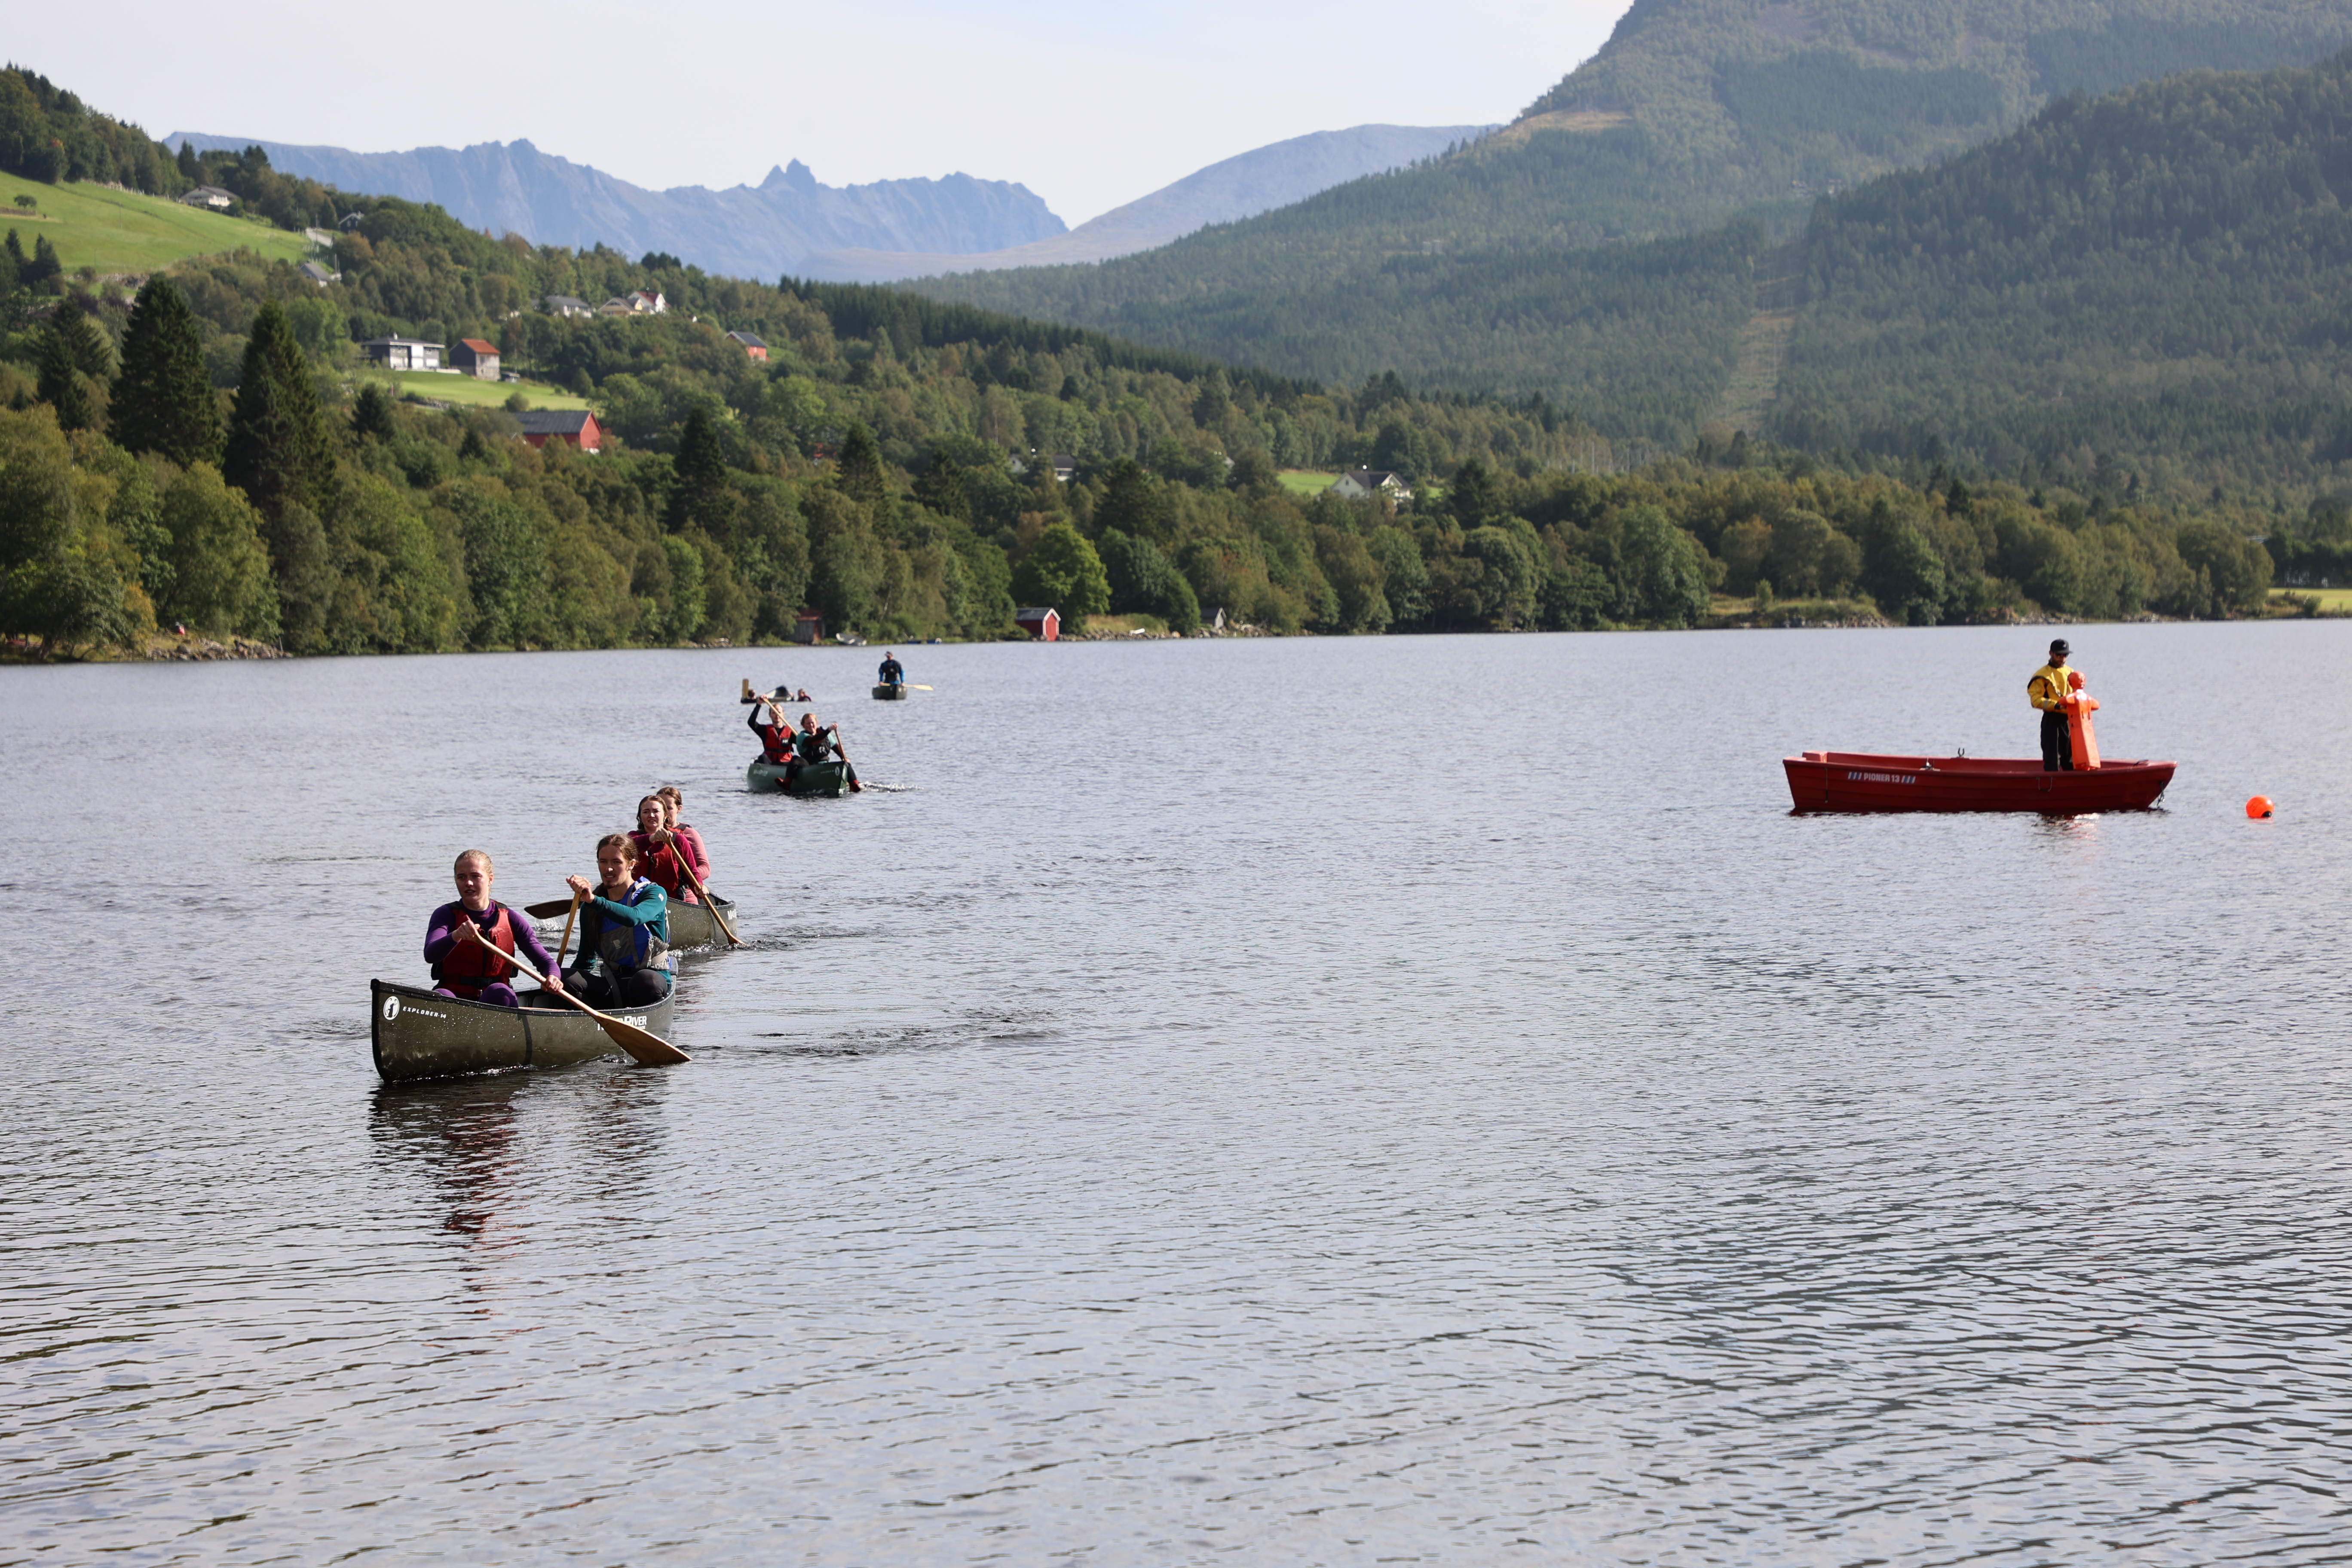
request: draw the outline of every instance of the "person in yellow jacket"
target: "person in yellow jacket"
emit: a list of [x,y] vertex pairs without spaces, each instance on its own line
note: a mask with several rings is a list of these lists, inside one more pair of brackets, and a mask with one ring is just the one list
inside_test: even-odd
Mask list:
[[2071,690],[2067,658],[2071,650],[2068,642],[2062,638],[2051,642],[2047,664],[2035,671],[2027,683],[2031,705],[2041,711],[2041,746],[2043,772],[2074,771],[2069,716],[2063,703]]

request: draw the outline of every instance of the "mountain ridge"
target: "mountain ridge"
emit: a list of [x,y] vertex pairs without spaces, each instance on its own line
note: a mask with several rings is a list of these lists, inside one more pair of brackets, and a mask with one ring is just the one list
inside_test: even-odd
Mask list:
[[917,177],[842,187],[824,185],[799,159],[773,168],[758,186],[675,186],[656,192],[539,149],[528,140],[378,153],[178,131],[163,140],[173,148],[191,142],[201,151],[260,146],[278,170],[348,191],[433,203],[474,228],[520,233],[536,243],[583,247],[603,243],[629,253],[679,254],[709,270],[751,279],[802,271],[813,252],[855,247],[961,252],[1000,249],[1063,234],[1067,226],[1026,186],[956,173],[938,179]]
[[1369,124],[1290,138],[1220,161],[1077,226],[1066,234],[993,252],[951,255],[846,250],[812,257],[810,275],[831,279],[881,282],[950,271],[1097,262],[1162,246],[1210,224],[1238,221],[1363,176],[1407,165],[1500,129],[1498,125],[1423,127]]

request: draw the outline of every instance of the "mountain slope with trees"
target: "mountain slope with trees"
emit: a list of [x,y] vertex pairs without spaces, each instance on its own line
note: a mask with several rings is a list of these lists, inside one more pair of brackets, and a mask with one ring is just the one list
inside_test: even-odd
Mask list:
[[2311,69],[2190,74],[2096,100],[2065,99],[2012,135],[1936,169],[1889,177],[1823,203],[1803,239],[1805,292],[1769,428],[1776,438],[1816,449],[1948,461],[1981,472],[2058,477],[2115,493],[2202,494],[2215,489],[2298,502],[2352,484],[2352,50]]
[[[1773,238],[1797,234],[1816,195],[1948,154],[2011,129],[2051,96],[2200,66],[2255,67],[2314,61],[2352,41],[2352,0],[2049,0],[2034,5],[1972,0],[1821,0],[1815,5],[1758,5],[1749,0],[1643,0],[1628,12],[1607,46],[1501,132],[1409,170],[1355,182],[1249,221],[1211,228],[1158,250],[1092,266],[955,275],[908,284],[929,296],[1076,324],[1286,373],[1359,377],[1423,362],[1422,316],[1392,314],[1393,268],[1438,257],[1453,269],[1450,366],[1459,384],[1569,400],[1578,396],[1578,285],[1548,278],[1591,265],[1575,255],[1588,247],[1688,232],[1747,213]],[[1490,340],[1470,296],[1517,294],[1510,332]],[[1525,349],[1559,370],[1529,378]]]
[[[779,640],[809,606],[835,628],[889,638],[1005,636],[1015,602],[1056,603],[1073,625],[1102,613],[1149,616],[1179,630],[1216,611],[1277,632],[1696,625],[1722,588],[1769,614],[1871,615],[1926,624],[2018,613],[2232,615],[2261,605],[2275,559],[2248,535],[2278,529],[2274,512],[2116,485],[2116,474],[1988,476],[1866,451],[1849,470],[1727,432],[1675,446],[1609,435],[1554,401],[1416,389],[1391,373],[1348,382],[1288,377],[887,289],[717,278],[671,258],[490,239],[431,206],[345,194],[282,174],[258,149],[171,161],[173,179],[209,178],[281,226],[324,210],[355,215],[327,286],[250,251],[179,266],[129,291],[0,251],[8,332],[0,348],[0,630],[41,637],[44,652],[130,639],[162,619],[271,639],[301,653]],[[1575,278],[1595,363],[1619,365],[1610,396],[1673,425],[1722,368],[1706,354],[1734,320],[1763,234],[1753,223],[1579,258]],[[590,399],[612,438],[601,456],[523,445],[510,410],[403,405],[358,362],[358,341],[388,335],[495,341],[509,363]],[[1391,468],[1423,494],[1414,505],[1289,494],[1279,469]],[[665,314],[572,320],[541,308],[548,295],[604,296],[657,288],[673,304]],[[2352,530],[2352,506],[2314,506],[2290,569],[2324,574]],[[1402,272],[1391,312],[1445,310],[1443,257]],[[763,339],[769,357],[754,361],[730,331]]]

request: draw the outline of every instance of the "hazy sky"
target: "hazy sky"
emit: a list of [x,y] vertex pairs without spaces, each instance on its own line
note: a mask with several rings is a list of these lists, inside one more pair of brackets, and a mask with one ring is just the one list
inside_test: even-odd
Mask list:
[[750,184],[795,156],[829,184],[961,172],[1025,184],[1072,226],[1223,158],[1295,135],[1364,123],[1446,125],[1507,121],[1601,46],[1626,0],[1127,0],[1090,5],[1066,0],[877,0],[816,6],[801,0],[695,0],[624,6],[599,0],[530,7],[497,0],[411,0],[390,7],[257,0],[217,9],[151,0],[118,0],[99,12],[30,5],[8,26],[9,56],[158,137],[181,130],[379,151],[520,139],[646,186]]

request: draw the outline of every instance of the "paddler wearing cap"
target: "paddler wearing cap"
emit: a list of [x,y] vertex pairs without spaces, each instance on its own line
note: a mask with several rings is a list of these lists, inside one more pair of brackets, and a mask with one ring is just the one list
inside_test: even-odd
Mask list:
[[2050,643],[2048,662],[2034,672],[2028,681],[2029,700],[2041,713],[2041,746],[2043,772],[2074,771],[2069,716],[2063,704],[2071,689],[2067,659],[2071,650],[2068,642],[2062,637]]

